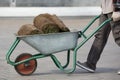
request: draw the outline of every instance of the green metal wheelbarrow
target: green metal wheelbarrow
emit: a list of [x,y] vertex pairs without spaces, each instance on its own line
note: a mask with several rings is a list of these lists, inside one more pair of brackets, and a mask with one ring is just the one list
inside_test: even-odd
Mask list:
[[[96,16],[83,30],[74,32],[69,32],[57,33],[41,34],[32,35],[18,36],[16,34],[16,39],[8,51],[6,55],[6,59],[9,64],[15,67],[16,72],[17,72],[21,75],[29,75],[33,73],[36,69],[37,67],[37,63],[36,59],[47,57],[51,57],[51,58],[57,67],[61,70],[67,73],[71,73],[75,71],[76,67],[77,53],[78,49],[88,41],[93,35],[107,23],[111,21],[113,19],[109,19],[105,21],[94,30],[93,31],[92,33],[87,36],[84,34],[88,29],[100,16]],[[28,44],[39,52],[38,54],[32,55],[28,53],[24,53],[19,55],[16,59],[17,60],[13,61],[10,59],[12,52],[13,52],[20,41],[21,40],[22,40]],[[61,64],[57,58],[54,54],[62,51],[67,51],[67,61],[65,65],[61,65]],[[70,62],[70,52],[73,51],[73,59],[72,68],[70,69],[66,69],[68,66]],[[79,37],[84,39],[79,43],[78,42]]]

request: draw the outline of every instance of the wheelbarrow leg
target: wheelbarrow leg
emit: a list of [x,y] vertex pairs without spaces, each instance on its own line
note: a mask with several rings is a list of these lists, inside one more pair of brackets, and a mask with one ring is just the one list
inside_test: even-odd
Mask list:
[[74,50],[73,57],[73,63],[72,68],[65,71],[67,73],[73,73],[75,71],[76,67],[77,55],[77,50],[79,50],[75,48]]
[[70,50],[68,50],[67,57],[67,63],[62,67],[65,68],[69,65],[70,59]]
[[[69,58],[68,59],[66,65],[64,66],[62,66],[60,62],[58,60],[54,55],[51,55],[51,57],[54,62],[58,68],[66,73],[71,73],[75,71],[76,67],[76,54],[77,56],[76,52],[77,52],[75,49],[73,56],[73,65],[71,69],[66,69],[65,71],[64,67],[65,69],[68,65],[69,63]],[[69,56],[70,58],[70,52],[68,52],[68,58]]]
[[[65,65],[61,67],[63,67],[63,69],[67,67],[69,65],[70,57],[70,50],[68,50],[67,53],[67,61]],[[54,55],[51,55],[51,58],[57,67],[60,68],[58,64],[58,63],[61,64]]]

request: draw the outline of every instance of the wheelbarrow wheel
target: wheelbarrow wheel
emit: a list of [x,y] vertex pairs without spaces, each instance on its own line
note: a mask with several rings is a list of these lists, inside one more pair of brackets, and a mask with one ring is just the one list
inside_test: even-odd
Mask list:
[[[17,73],[19,73],[21,75],[26,76],[30,75],[35,71],[37,67],[37,62],[35,58],[34,60],[32,60],[19,64],[15,66],[14,66]],[[24,53],[20,55],[16,58],[15,62],[18,62],[29,58],[33,56],[32,55],[27,53]]]

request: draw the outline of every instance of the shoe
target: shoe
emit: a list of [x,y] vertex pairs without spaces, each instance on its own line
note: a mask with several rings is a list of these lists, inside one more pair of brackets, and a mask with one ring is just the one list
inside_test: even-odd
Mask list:
[[118,75],[120,75],[120,71],[118,71]]
[[95,70],[90,68],[86,63],[82,63],[78,61],[77,61],[76,65],[81,68],[87,70],[89,72],[94,73],[95,71]]

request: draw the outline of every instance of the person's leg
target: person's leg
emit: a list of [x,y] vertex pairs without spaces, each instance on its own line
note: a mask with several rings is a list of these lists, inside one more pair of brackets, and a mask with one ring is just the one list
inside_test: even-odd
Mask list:
[[[115,21],[117,22],[111,21],[111,27],[113,35],[115,41],[118,46],[119,48],[120,46],[120,21]],[[119,75],[120,75],[120,70],[116,73]]]
[[[96,65],[97,63],[100,58],[102,52],[105,46],[108,39],[109,33],[110,35],[111,28],[109,23],[107,24],[96,33],[94,42],[93,43],[87,58],[87,63],[92,69],[96,69]],[[107,15],[101,15],[100,20],[100,24],[104,21],[110,17]]]
[[[94,42],[93,43],[87,58],[87,62],[83,63],[78,62],[78,66],[87,70],[91,72],[94,72],[95,68],[96,70],[96,65],[104,48],[106,43],[111,30],[110,23],[107,24],[103,27],[96,33]],[[100,20],[100,24],[107,19],[108,19],[108,16],[106,15],[101,14]],[[87,69],[90,68],[92,70]],[[88,68],[86,68],[87,66]]]
[[[98,61],[100,58],[102,52],[105,46],[108,39],[109,33],[110,35],[111,28],[109,23],[107,24],[103,27],[96,33],[94,42],[93,43],[87,58],[87,63],[91,68],[95,70],[96,69],[96,65]],[[106,15],[101,15],[100,20],[100,24],[107,19],[108,19],[108,16]]]

